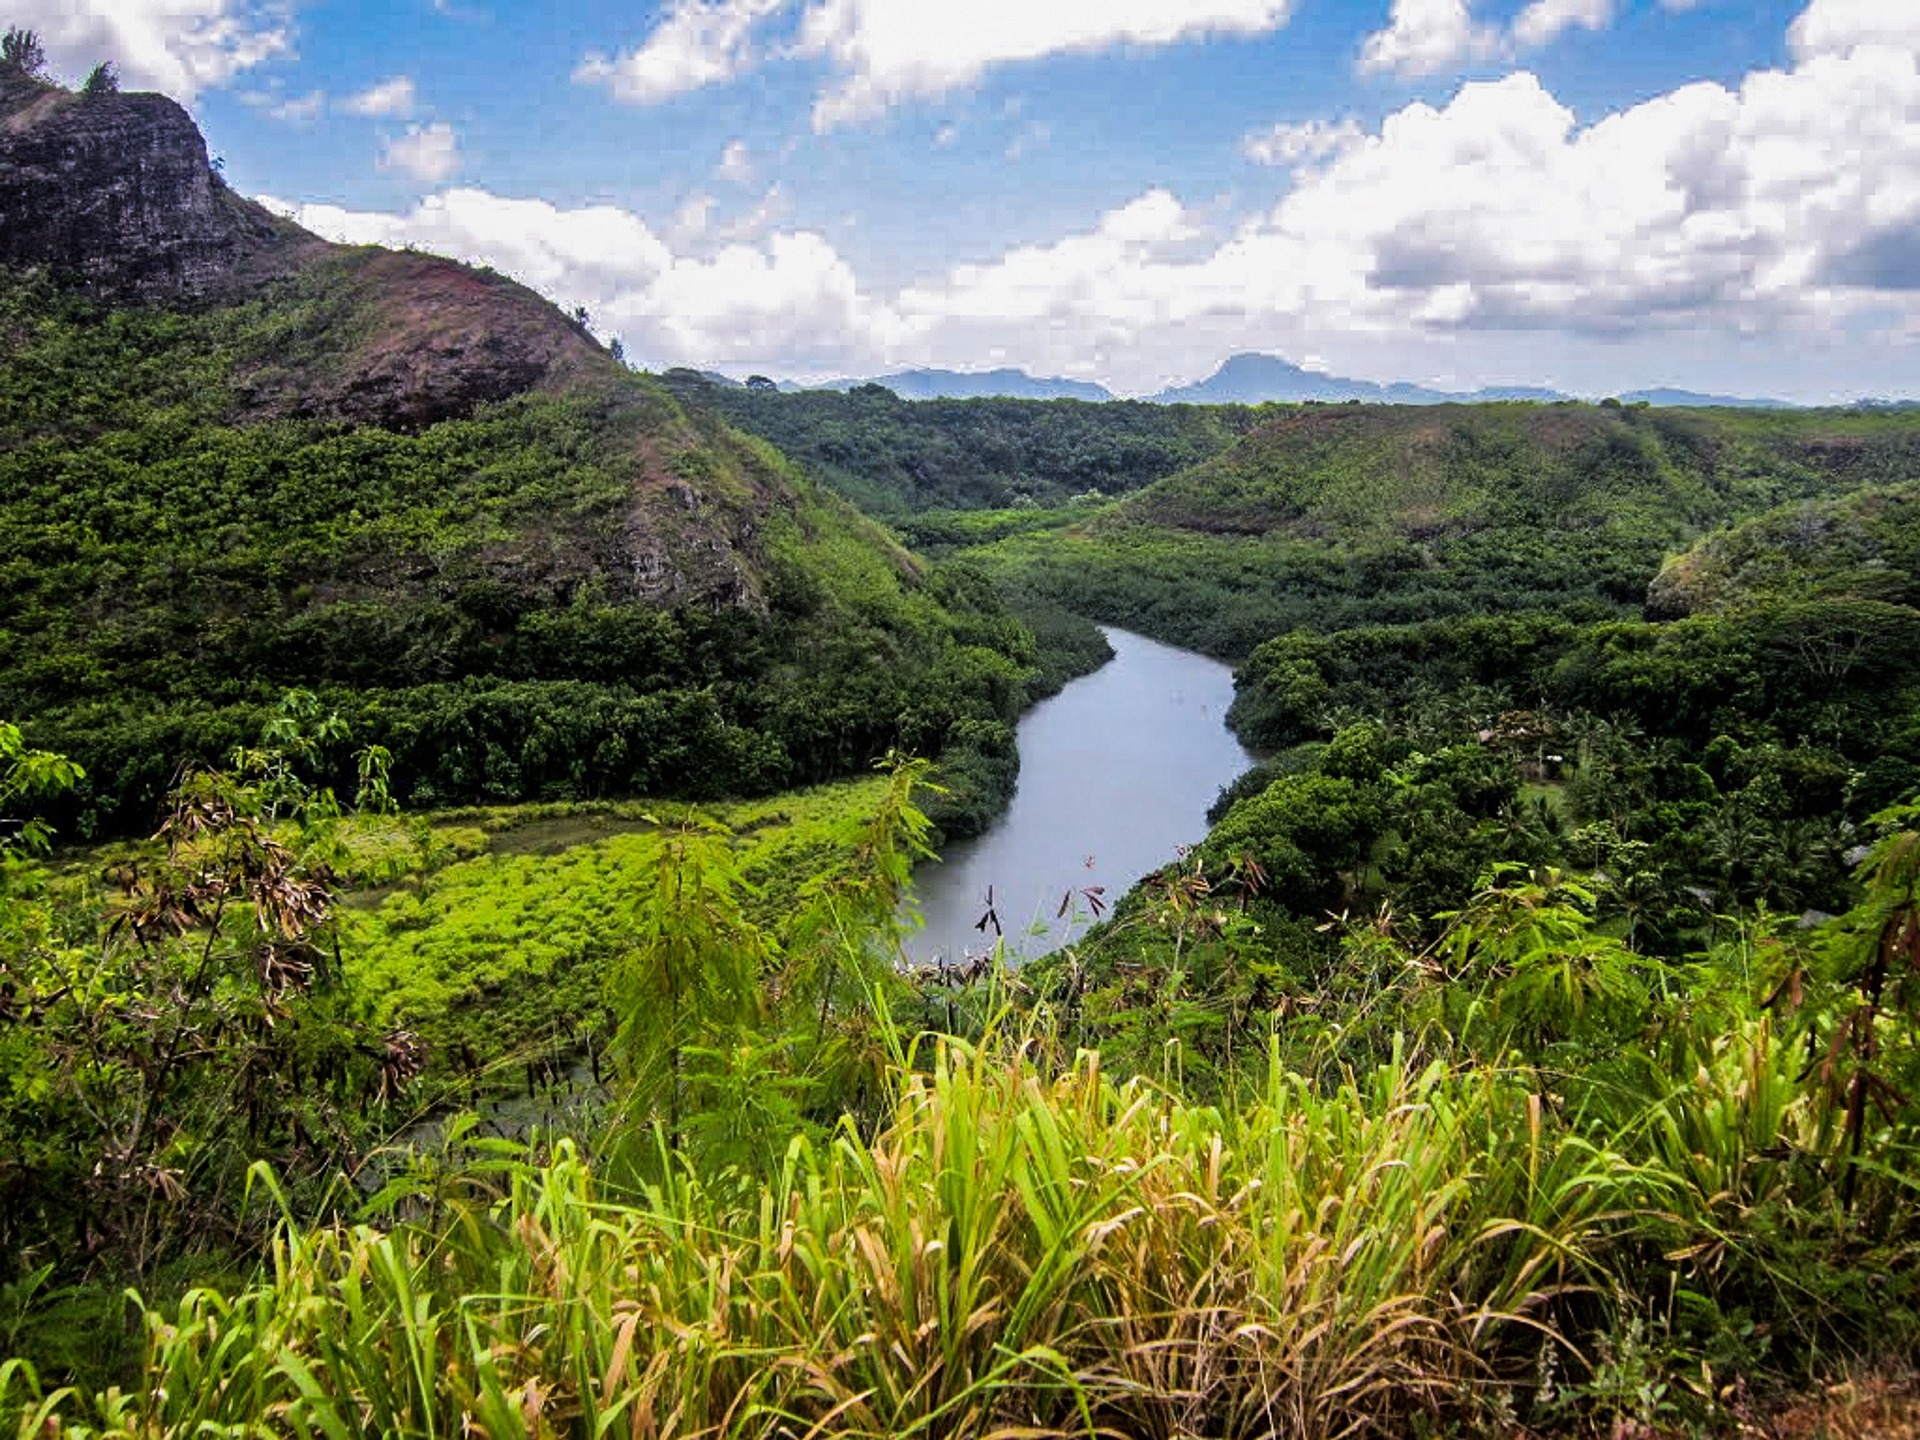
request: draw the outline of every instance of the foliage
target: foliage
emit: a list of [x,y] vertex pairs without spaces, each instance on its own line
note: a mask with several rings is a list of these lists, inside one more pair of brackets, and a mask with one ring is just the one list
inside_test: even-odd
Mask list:
[[732,424],[765,440],[869,512],[898,520],[913,534],[923,511],[1001,509],[1021,499],[1044,506],[1064,505],[1079,496],[1122,495],[1223,450],[1252,424],[1259,412],[1246,407],[1001,399],[904,401],[880,386],[788,393],[767,386],[723,387],[691,371],[670,371],[663,379],[685,403],[721,414]]
[[[324,373],[353,361],[353,336],[372,322],[354,252],[278,282],[251,299],[195,312],[104,308],[31,275],[0,288],[0,597],[0,710],[17,715],[33,745],[71,755],[88,773],[63,819],[76,835],[142,831],[181,763],[214,763],[258,728],[279,692],[300,686],[391,755],[394,795],[420,805],[641,793],[705,798],[767,792],[853,773],[894,746],[937,755],[958,735],[960,769],[974,768],[977,814],[1003,801],[1010,731],[1036,658],[1031,638],[984,583],[960,570],[927,569],[833,495],[816,491],[776,455],[633,374],[487,406],[416,429],[348,428],[247,401],[277,373]],[[348,756],[323,755],[323,773],[344,787]]]
[[113,900],[89,906],[77,884],[53,885],[41,871],[13,876],[0,943],[0,994],[9,1103],[0,1108],[0,1227],[10,1270],[52,1257],[73,1271],[95,1265],[141,1277],[185,1248],[217,1246],[233,1239],[233,1184],[252,1160],[270,1155],[298,1182],[327,1175],[350,1147],[356,1109],[393,1095],[417,1066],[410,1036],[366,1031],[343,1014],[329,868],[340,810],[330,793],[298,779],[291,756],[265,748],[255,752],[261,779],[190,773],[174,791],[154,851],[112,865]]
[[1664,557],[1712,528],[1782,504],[1910,476],[1917,436],[1912,416],[1859,412],[1697,412],[1564,405],[1275,406],[1237,444],[1090,515],[1063,515],[1055,527],[990,536],[971,552],[1017,605],[1032,597],[1236,661],[1275,635],[1302,627],[1322,631],[1537,610],[1588,620],[1638,607]]
[[1489,1413],[1497,1391],[1473,1383],[1486,1367],[1518,1374],[1540,1348],[1539,1318],[1593,1266],[1613,1206],[1631,1205],[1642,1184],[1617,1155],[1554,1145],[1518,1082],[1449,1075],[1442,1067],[1381,1067],[1323,1095],[1282,1077],[1237,1116],[1188,1105],[1140,1081],[1116,1085],[1090,1056],[1052,1077],[1007,1052],[951,1044],[919,1074],[898,1074],[888,1121],[871,1140],[845,1129],[823,1145],[795,1142],[762,1195],[743,1205],[696,1167],[675,1165],[631,1202],[610,1194],[569,1147],[440,1226],[289,1231],[277,1242],[272,1276],[244,1295],[192,1294],[176,1312],[151,1314],[147,1376],[135,1391],[49,1401],[79,1427],[109,1434],[255,1424],[267,1414],[302,1432],[362,1425],[393,1436],[437,1433],[473,1415],[494,1434],[591,1433],[615,1424],[658,1433],[986,1434],[1011,1423],[1055,1433],[1335,1434],[1462,1421]]
[[9,26],[0,40],[0,70],[13,71],[30,78],[40,78],[44,76],[46,61],[44,46],[36,32],[18,26]]

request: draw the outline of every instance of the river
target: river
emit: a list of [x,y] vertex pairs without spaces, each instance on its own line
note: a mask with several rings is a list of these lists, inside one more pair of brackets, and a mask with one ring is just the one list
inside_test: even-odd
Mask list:
[[[1106,905],[1206,835],[1205,811],[1220,790],[1254,761],[1223,723],[1233,697],[1232,670],[1215,660],[1108,627],[1105,631],[1116,655],[1100,670],[1073,682],[1029,711],[1016,730],[1021,767],[1018,790],[1007,812],[983,835],[951,845],[942,859],[915,870],[914,882],[925,926],[906,943],[909,955],[922,964],[944,958],[956,964],[991,947],[994,931],[975,929],[991,898],[1012,956],[1031,959],[1057,948],[1085,930],[1091,919],[1085,890],[1103,886]],[[1056,918],[1064,895],[1074,899],[1066,919]]]

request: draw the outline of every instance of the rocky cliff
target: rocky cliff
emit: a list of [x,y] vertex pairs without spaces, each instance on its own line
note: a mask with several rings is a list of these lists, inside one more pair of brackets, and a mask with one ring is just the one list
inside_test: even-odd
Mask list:
[[563,389],[586,377],[613,375],[618,368],[587,333],[538,295],[504,277],[434,256],[332,245],[228,189],[209,161],[205,140],[187,112],[165,96],[150,94],[79,95],[14,71],[0,70],[0,267],[39,269],[108,303],[217,303],[260,298],[269,284],[328,298],[307,324],[282,328],[269,348],[239,356],[233,379],[237,407],[253,419],[302,418],[417,429],[528,391]]
[[0,71],[0,264],[54,268],[102,295],[142,299],[197,297],[213,292],[237,272],[275,257],[289,258],[320,243],[228,189],[211,166],[204,140],[188,114],[172,100],[153,94],[78,95],[16,72]]

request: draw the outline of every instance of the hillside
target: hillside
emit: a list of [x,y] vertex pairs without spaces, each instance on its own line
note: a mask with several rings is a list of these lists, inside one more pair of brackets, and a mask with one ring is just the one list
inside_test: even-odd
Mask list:
[[835,496],[817,490],[774,452],[624,368],[554,306],[502,276],[426,255],[330,246],[227,192],[186,112],[158,95],[77,96],[14,74],[0,93],[0,256],[0,714],[18,718],[33,742],[71,753],[90,773],[71,820],[82,830],[146,827],[156,798],[183,759],[216,760],[258,730],[263,710],[290,686],[312,690],[351,724],[355,743],[390,747],[400,793],[421,802],[648,790],[697,795],[762,791],[853,771],[892,746],[990,755],[1003,785],[1031,641],[982,587],[928,570]]
[[1730,610],[1781,598],[1877,601],[1906,606],[1920,605],[1920,484],[1909,482],[1870,489],[1834,500],[1810,501],[1769,512],[1706,538],[1664,566],[1649,589],[1648,614],[1663,619]]
[[1005,507],[1026,501],[1051,506],[1092,490],[1108,496],[1129,492],[1220,452],[1256,422],[1254,412],[1236,407],[1157,406],[1141,402],[1089,403],[1022,399],[908,400],[881,386],[786,394],[764,389],[715,385],[693,371],[670,371],[662,378],[684,404],[718,412],[731,424],[766,440],[870,513],[894,519],[930,510]]
[[1894,482],[1920,472],[1920,425],[1888,412],[1674,410],[1569,403],[1460,406],[1309,405],[1265,412],[1260,424],[1223,452],[1169,476],[1060,532],[1019,535],[977,552],[1011,594],[1036,596],[1233,659],[1290,628],[1404,623],[1442,616],[1544,608],[1590,615],[1636,613],[1662,560],[1708,531],[1788,501]]

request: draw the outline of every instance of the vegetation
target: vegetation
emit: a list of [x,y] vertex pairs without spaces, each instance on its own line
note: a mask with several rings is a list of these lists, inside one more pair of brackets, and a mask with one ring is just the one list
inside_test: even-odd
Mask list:
[[[634,375],[506,400],[411,430],[264,414],[247,404],[270,354],[318,344],[303,374],[345,359],[379,294],[351,299],[362,261],[352,254],[294,275],[256,300],[197,313],[97,307],[30,276],[0,293],[0,407],[10,418],[0,441],[0,711],[17,715],[34,744],[73,756],[89,775],[62,814],[75,835],[145,830],[180,764],[212,762],[254,733],[283,689],[305,687],[393,757],[393,791],[415,805],[628,794],[756,795],[851,773],[895,745],[949,757],[955,797],[941,821],[960,830],[1001,806],[1014,773],[1010,725],[1037,670],[1032,639],[979,578],[963,570],[928,569],[765,448],[681,409],[662,389]],[[331,782],[345,784],[347,755],[327,755]]]
[[1252,407],[1000,399],[904,401],[879,384],[847,390],[782,393],[769,385],[719,385],[691,371],[669,371],[662,379],[686,405],[717,412],[745,432],[761,437],[868,512],[897,523],[926,510],[963,510],[1062,505],[1081,495],[1096,500],[1133,491],[1221,452],[1254,424],[1260,412]]
[[0,71],[11,71],[30,78],[43,78],[46,66],[46,57],[43,43],[36,32],[16,26],[9,26],[0,38]]
[[1707,412],[1567,404],[1424,407],[1323,405],[1269,407],[1263,422],[1227,452],[1156,483],[1095,514],[1063,516],[1053,528],[994,531],[986,517],[974,518],[979,547],[964,551],[985,568],[1016,608],[1041,600],[1238,662],[1272,636],[1303,627],[1323,631],[1520,611],[1556,611],[1580,619],[1637,613],[1664,558],[1703,534],[1789,501],[1822,498],[1911,476],[1917,440],[1911,417],[1881,412]]
[[[1264,949],[1233,895],[1266,893],[1252,867],[1207,890],[1172,878],[1148,899],[1172,962],[1127,977],[1142,993],[1103,1020],[1085,988],[1021,1016],[990,991],[962,1039],[911,1038],[933,1019],[889,964],[892,895],[921,836],[905,769],[846,832],[848,870],[803,882],[786,923],[763,924],[725,834],[698,822],[665,832],[609,988],[627,1021],[614,1036],[616,1119],[579,1140],[483,1141],[465,1124],[372,1193],[304,1188],[262,1169],[221,1198],[265,1269],[142,1309],[131,1383],[48,1387],[18,1361],[0,1379],[25,1426],[76,1435],[256,1431],[425,1435],[475,1422],[496,1434],[594,1433],[612,1425],[661,1433],[981,1434],[1013,1424],[1058,1433],[1338,1434],[1495,1425],[1733,1426],[1775,1381],[1916,1333],[1913,1085],[1920,1058],[1920,844],[1912,808],[1884,815],[1851,912],[1809,933],[1739,926],[1692,966],[1666,965],[1594,930],[1578,884],[1501,872],[1428,948],[1373,922],[1341,929],[1335,965],[1315,984],[1229,1021],[1218,1103],[1187,1099],[1213,1043],[1194,1023],[1209,970]],[[256,904],[180,952],[257,959],[215,990],[243,996],[259,981]],[[1117,1014],[1158,1039],[1154,1078],[1114,1079]],[[277,1030],[305,1035],[326,1007],[318,980],[280,990]],[[211,1203],[197,1167],[159,1195],[175,1240],[188,1199]],[[258,846],[264,783],[231,789],[246,846]],[[324,798],[305,793],[289,835],[311,845]],[[1322,770],[1361,771],[1368,747],[1345,739]],[[132,1009],[122,1023],[175,1035],[186,1019]],[[10,951],[11,964],[45,957],[45,939]]]
[[[1920,430],[1900,412],[1729,413],[1583,405],[1206,407],[902,401],[875,387],[815,396],[635,375],[498,275],[314,243],[196,310],[105,306],[34,272],[0,287],[0,824],[0,1413],[22,1435],[1365,1435],[1749,1433],[1770,1400],[1920,1346]],[[1021,967],[912,971],[902,956],[913,864],[995,813],[1013,785],[1018,712],[1108,653],[1091,617],[1243,660],[1231,723],[1268,757],[1220,795],[1210,836],[1067,949]],[[528,373],[394,368],[409,338],[473,305]],[[34,37],[8,30],[0,67],[38,70]]]

